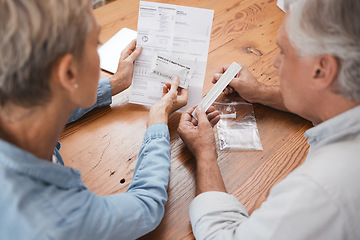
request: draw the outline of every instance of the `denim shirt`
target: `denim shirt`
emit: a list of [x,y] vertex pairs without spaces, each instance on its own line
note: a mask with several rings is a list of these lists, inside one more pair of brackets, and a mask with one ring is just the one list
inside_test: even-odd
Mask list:
[[[38,158],[31,154],[7,142],[0,139],[0,239],[135,239],[155,229],[162,219],[164,212],[164,206],[167,200],[167,188],[169,179],[170,163],[170,151],[169,132],[166,124],[159,123],[151,126],[146,131],[134,172],[133,179],[126,193],[122,193],[106,196],[99,196],[87,189],[83,182],[79,170],[64,166],[59,152],[60,146],[59,142],[54,152],[60,164],[55,164]],[[102,80],[99,84],[97,107],[111,102],[111,87],[108,93],[109,80]],[[75,110],[74,115],[70,120],[74,120],[86,113],[88,110]]]
[[96,108],[110,105],[112,102],[112,90],[111,85],[109,79],[105,78],[106,79],[100,79],[99,82],[97,92],[97,101],[93,106],[89,108],[83,109],[80,108],[73,111],[69,119],[68,123],[72,122],[78,119],[90,111]]

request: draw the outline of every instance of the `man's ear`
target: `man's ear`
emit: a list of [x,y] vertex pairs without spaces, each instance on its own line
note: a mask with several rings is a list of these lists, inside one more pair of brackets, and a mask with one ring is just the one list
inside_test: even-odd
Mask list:
[[314,79],[313,83],[313,87],[320,90],[321,89],[331,88],[336,80],[337,75],[338,73],[339,65],[338,61],[334,56],[327,54],[323,55],[322,55],[317,58],[316,63],[314,67],[313,78]]
[[69,54],[66,54],[59,59],[58,60],[54,69],[56,75],[58,79],[58,83],[65,89],[71,92],[75,91],[78,87],[77,78],[77,71],[75,61],[73,55]]

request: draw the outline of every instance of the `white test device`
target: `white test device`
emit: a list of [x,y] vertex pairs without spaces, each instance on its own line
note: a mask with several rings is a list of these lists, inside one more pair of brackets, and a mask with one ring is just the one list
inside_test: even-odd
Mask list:
[[[242,68],[240,65],[235,62],[233,62],[208,93],[202,100],[198,105],[201,105],[204,109],[205,113],[208,109],[218,97],[221,93],[234,77]],[[196,108],[191,115],[197,120],[196,112]]]

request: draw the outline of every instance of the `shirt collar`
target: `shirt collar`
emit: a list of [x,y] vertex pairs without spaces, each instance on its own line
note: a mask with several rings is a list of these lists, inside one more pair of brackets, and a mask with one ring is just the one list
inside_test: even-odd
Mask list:
[[61,188],[67,189],[75,187],[85,187],[81,179],[80,171],[76,170],[72,168],[63,166],[59,164],[54,164],[48,161],[40,159],[30,153],[23,150],[1,139],[0,140],[0,164],[7,168],[30,177],[50,184],[55,185]]
[[359,105],[328,120],[306,131],[304,135],[309,141],[309,145],[314,144],[331,136],[340,134],[344,135],[354,133],[354,127],[358,132],[360,129],[360,105]]

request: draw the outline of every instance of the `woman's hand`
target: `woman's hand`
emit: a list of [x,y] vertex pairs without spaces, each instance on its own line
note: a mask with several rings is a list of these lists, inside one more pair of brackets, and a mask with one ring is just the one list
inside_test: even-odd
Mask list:
[[179,83],[179,79],[180,78],[176,77],[172,79],[172,83],[166,83],[163,87],[163,95],[161,99],[150,109],[149,118],[147,125],[148,127],[155,123],[163,123],[167,124],[169,115],[187,104],[188,94],[188,90],[178,87]]
[[120,56],[117,72],[112,76],[109,79],[111,84],[112,90],[112,94],[113,96],[123,91],[128,88],[131,84],[133,74],[134,62],[140,54],[142,50],[140,46],[136,47],[136,39],[134,39],[122,52]]

